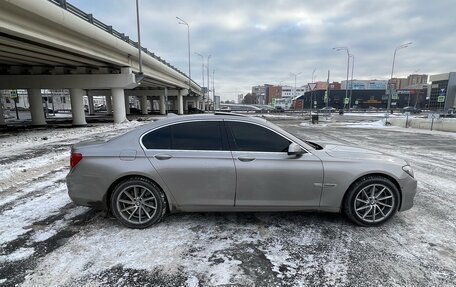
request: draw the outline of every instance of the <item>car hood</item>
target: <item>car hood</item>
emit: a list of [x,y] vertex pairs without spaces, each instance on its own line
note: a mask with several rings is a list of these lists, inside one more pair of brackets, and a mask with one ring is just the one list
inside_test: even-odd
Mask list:
[[376,160],[378,161],[395,163],[403,165],[407,164],[405,160],[398,158],[394,156],[383,153],[377,151],[356,147],[330,143],[311,141],[318,144],[323,147],[323,151],[328,155],[335,158],[357,160]]

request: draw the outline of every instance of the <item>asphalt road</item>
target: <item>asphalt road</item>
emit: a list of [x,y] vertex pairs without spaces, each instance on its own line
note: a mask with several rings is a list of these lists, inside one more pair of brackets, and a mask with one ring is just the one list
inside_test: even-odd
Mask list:
[[[442,133],[419,134],[399,129],[358,128],[332,123],[312,126],[300,125],[301,120],[281,120],[275,122],[286,129],[303,137],[325,141],[332,141],[382,151],[407,159],[414,168],[419,184],[414,208],[396,215],[391,221],[377,228],[364,228],[355,226],[339,214],[315,213],[196,213],[167,215],[160,224],[144,230],[126,229],[111,217],[87,208],[75,206],[67,196],[64,178],[68,170],[68,147],[79,140],[115,135],[127,131],[131,126],[105,130],[98,127],[74,130],[69,138],[57,132],[24,132],[16,136],[19,142],[27,138],[31,144],[17,145],[14,153],[0,153],[0,167],[3,173],[0,197],[0,286],[164,286],[447,286],[456,286],[456,179],[456,135]],[[1,137],[0,142],[10,142],[11,138]],[[13,149],[6,143],[1,149]]]

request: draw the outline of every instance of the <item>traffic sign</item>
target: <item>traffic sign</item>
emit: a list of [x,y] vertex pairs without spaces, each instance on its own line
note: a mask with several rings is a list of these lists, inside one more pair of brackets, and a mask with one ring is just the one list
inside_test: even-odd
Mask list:
[[311,91],[313,91],[317,85],[317,83],[308,83],[308,86]]
[[15,99],[19,96],[18,95],[17,90],[10,90],[10,98]]
[[445,102],[445,96],[438,96],[437,101],[438,103],[442,103]]
[[349,104],[349,98],[345,98],[344,100],[344,104]]
[[439,119],[440,115],[439,113],[432,113],[428,114],[428,119]]
[[440,89],[439,96],[445,96],[446,94],[446,90],[444,89]]

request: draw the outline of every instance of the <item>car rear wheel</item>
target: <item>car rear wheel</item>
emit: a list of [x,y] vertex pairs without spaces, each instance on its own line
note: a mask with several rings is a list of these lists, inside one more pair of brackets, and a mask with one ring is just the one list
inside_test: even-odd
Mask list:
[[379,176],[366,176],[355,183],[348,192],[344,204],[344,211],[348,218],[360,226],[376,226],[382,224],[388,220],[397,212],[399,205],[399,192],[396,186],[387,178]]
[[160,221],[162,218],[166,210],[165,198],[163,193],[159,187],[151,181],[141,178],[132,178],[118,184],[115,188],[111,197],[111,209],[114,216],[124,225],[130,228],[135,228],[140,229],[148,227]]

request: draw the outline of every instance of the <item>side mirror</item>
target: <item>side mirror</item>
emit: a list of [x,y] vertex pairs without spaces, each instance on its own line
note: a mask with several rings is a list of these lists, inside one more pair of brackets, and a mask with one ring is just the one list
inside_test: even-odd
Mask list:
[[297,144],[292,142],[289,146],[287,154],[291,156],[292,155],[294,155],[298,157],[305,153],[305,151]]

